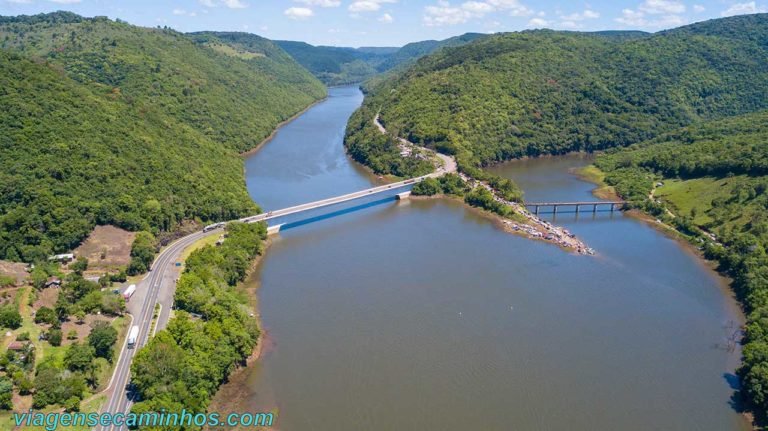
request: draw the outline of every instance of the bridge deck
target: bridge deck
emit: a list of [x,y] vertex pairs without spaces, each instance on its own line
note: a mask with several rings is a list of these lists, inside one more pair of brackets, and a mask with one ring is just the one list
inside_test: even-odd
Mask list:
[[525,203],[525,206],[566,206],[589,205],[622,205],[628,203],[625,201],[584,201],[582,202],[535,202]]
[[240,219],[239,222],[252,223],[263,221],[268,221],[276,218],[338,204],[368,196],[370,196],[415,184],[421,182],[427,178],[439,176],[439,174],[431,174],[406,180],[399,182],[385,185],[326,199],[290,207]]

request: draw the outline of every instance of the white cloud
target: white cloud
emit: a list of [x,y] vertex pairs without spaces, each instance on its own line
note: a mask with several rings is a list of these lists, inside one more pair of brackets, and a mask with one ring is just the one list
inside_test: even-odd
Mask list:
[[231,9],[241,9],[246,8],[249,6],[241,0],[198,0],[199,3],[205,7],[214,8],[218,6],[224,6]]
[[302,7],[292,7],[285,10],[284,13],[287,16],[292,19],[299,20],[303,20],[311,17],[315,14],[311,9]]
[[694,12],[699,13],[701,13],[705,11],[706,9],[704,6],[697,4],[693,6],[693,8]]
[[454,7],[446,3],[442,3],[437,6],[427,6],[425,9],[424,24],[428,26],[432,26],[453,25],[465,23],[477,14],[459,7]]
[[567,15],[560,15],[560,19],[567,21],[582,21],[590,19],[596,19],[600,17],[599,13],[589,9],[587,9],[580,13],[574,13]]
[[247,4],[244,3],[240,0],[222,0],[222,3],[227,7],[233,9],[239,9],[246,8]]
[[342,4],[340,0],[293,0],[297,2],[304,4],[308,6],[315,6],[325,8],[331,8],[338,7]]
[[474,0],[466,1],[457,6],[453,6],[447,1],[443,0],[439,0],[437,5],[425,7],[424,23],[428,26],[436,26],[462,24],[472,19],[481,18],[491,13],[500,12],[508,12],[512,16],[529,16],[534,14],[535,12],[524,5],[518,0],[488,0],[480,1]]
[[475,1],[470,1],[462,4],[462,9],[472,13],[480,14],[484,14],[489,13],[495,11],[495,7],[488,3]]
[[533,18],[527,23],[527,27],[532,28],[543,28],[549,25],[548,21],[541,18]]
[[679,1],[669,0],[646,0],[637,8],[642,12],[650,14],[679,14],[686,11],[686,5]]
[[54,3],[63,4],[74,4],[79,3],[83,0],[48,0]]
[[768,11],[765,7],[757,5],[755,1],[750,2],[742,3],[736,3],[731,6],[720,14],[724,17],[729,16],[748,14],[761,13]]
[[645,14],[641,12],[637,12],[633,10],[629,9],[622,9],[622,16],[616,19],[617,22],[630,26],[643,27],[647,25],[645,18]]
[[172,10],[173,15],[178,15],[194,17],[197,15],[196,12],[189,12],[183,9],[177,8]]
[[9,3],[22,4],[28,4],[32,2],[32,0],[4,0]]
[[391,23],[395,20],[394,19],[389,13],[384,13],[378,20],[381,22],[387,24]]
[[349,11],[353,13],[368,12],[375,12],[380,10],[382,4],[389,3],[396,3],[398,0],[357,0],[352,3],[348,8]]
[[645,0],[635,9],[623,9],[621,16],[615,19],[615,21],[626,26],[638,28],[666,28],[680,26],[687,22],[680,14],[684,13],[687,9],[686,5],[680,1],[670,0]]

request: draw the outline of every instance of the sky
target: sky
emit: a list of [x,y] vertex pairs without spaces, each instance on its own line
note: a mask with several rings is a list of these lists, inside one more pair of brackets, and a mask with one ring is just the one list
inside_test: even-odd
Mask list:
[[432,39],[443,39],[468,32],[490,33],[538,28],[587,31],[621,29],[656,31],[714,18],[751,13],[768,12],[768,0],[593,0],[584,2],[560,0],[251,0],[0,0],[0,15],[34,14],[59,10],[68,10],[84,16],[104,16],[147,27],[166,26],[184,32],[207,30],[226,31],[243,31],[258,34],[271,39],[298,40],[318,45],[351,46],[401,46],[410,42]]

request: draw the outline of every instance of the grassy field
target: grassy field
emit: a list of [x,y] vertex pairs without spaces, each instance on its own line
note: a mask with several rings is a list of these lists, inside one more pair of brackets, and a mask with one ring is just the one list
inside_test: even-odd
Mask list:
[[586,181],[594,183],[598,186],[592,193],[597,197],[603,199],[615,199],[618,197],[614,187],[610,186],[605,183],[605,174],[594,165],[589,165],[575,170],[574,173],[580,178]]
[[713,221],[707,212],[712,209],[712,201],[717,197],[730,195],[731,189],[724,184],[727,180],[708,178],[700,178],[688,180],[669,179],[664,181],[664,185],[656,188],[654,196],[664,201],[673,212],[679,215],[693,217],[694,223],[701,226]]
[[[732,199],[739,195],[739,191],[750,182],[750,178],[742,175],[719,179],[707,177],[687,180],[673,179],[664,180],[664,185],[656,189],[655,196],[665,202],[670,209],[677,214],[692,217],[695,224],[699,226],[706,227],[715,221],[713,214],[720,209],[713,202]],[[727,227],[745,226],[756,212],[761,210],[750,202],[744,201],[739,211],[727,213],[726,217],[716,217],[727,221],[723,224]]]
[[219,237],[218,235],[212,235],[203,238],[197,241],[185,249],[180,256],[178,260],[180,262],[185,262],[192,252],[203,247],[207,245],[211,245],[215,244]]

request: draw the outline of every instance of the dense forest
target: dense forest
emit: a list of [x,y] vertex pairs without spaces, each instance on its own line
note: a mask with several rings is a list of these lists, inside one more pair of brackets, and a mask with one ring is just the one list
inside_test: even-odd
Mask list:
[[209,34],[185,35],[168,30],[140,28],[102,18],[87,19],[65,12],[27,17],[0,18],[0,165],[0,258],[32,262],[44,259],[51,253],[67,251],[80,243],[96,224],[111,224],[134,231],[143,230],[155,233],[174,229],[181,220],[226,220],[257,211],[245,189],[242,162],[237,153],[257,145],[280,122],[325,95],[324,86],[275,45],[258,37],[224,35],[232,44]]
[[[421,59],[411,68],[368,87],[369,93],[363,108],[369,112],[381,112],[382,121],[390,131],[417,143],[459,156],[465,165],[480,165],[518,157],[562,153],[575,150],[592,151],[641,142],[694,122],[750,112],[768,108],[768,45],[764,42],[768,29],[768,15],[753,15],[715,20],[652,35],[621,32],[588,33],[537,31],[493,35],[459,47],[447,48]],[[366,122],[354,121],[364,127],[374,127]]]
[[[691,126],[625,149],[617,149],[599,157],[595,164],[606,173],[606,181],[615,187],[618,193],[658,218],[671,224],[704,250],[706,256],[719,262],[721,270],[733,278],[733,286],[747,313],[748,324],[744,341],[744,364],[739,372],[745,397],[763,422],[767,419],[768,407],[768,255],[768,214],[768,112],[765,111]],[[646,199],[653,189],[655,196],[653,200]]]
[[210,139],[240,151],[251,149],[271,133],[277,123],[288,118],[325,94],[323,86],[269,40],[254,37],[233,47],[212,35],[187,35],[166,29],[149,29],[101,18],[86,19],[67,12],[38,16],[0,18],[0,48],[17,51],[29,57],[42,58],[64,70],[66,75],[101,94],[112,93],[125,103],[138,109],[155,109],[198,131]]
[[322,46],[314,46],[304,42],[286,41],[274,41],[278,45],[291,55],[294,59],[311,72],[323,82],[330,86],[358,83],[371,79],[379,79],[377,75],[394,69],[403,69],[410,65],[418,59],[444,47],[459,46],[486,35],[474,33],[467,34],[439,41],[435,40],[422,41],[408,44],[400,48],[373,48],[369,47],[353,48]]

